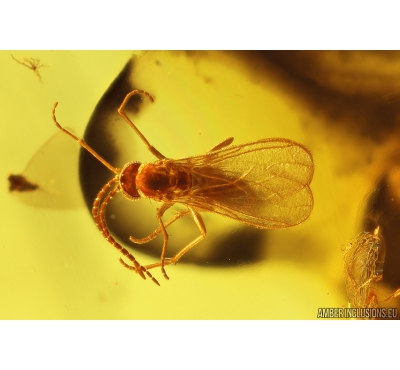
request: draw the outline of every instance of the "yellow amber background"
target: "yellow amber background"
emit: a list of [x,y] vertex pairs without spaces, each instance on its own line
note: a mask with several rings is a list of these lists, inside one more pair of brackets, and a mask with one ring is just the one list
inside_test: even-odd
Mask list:
[[[1,319],[315,319],[319,307],[347,307],[343,270],[343,249],[346,241],[357,233],[359,203],[372,188],[380,168],[366,159],[367,154],[376,153],[374,144],[368,139],[357,141],[345,125],[354,118],[341,113],[328,115],[318,109],[318,98],[311,104],[306,104],[297,85],[290,82],[299,72],[266,60],[259,61],[241,53],[207,52],[55,51],[12,51],[14,57],[37,57],[46,66],[39,69],[42,79],[41,83],[31,70],[15,62],[6,50],[0,53],[1,79],[0,172],[2,176],[0,221],[2,237],[0,264]],[[315,199],[314,209],[308,221],[291,229],[268,231],[266,257],[256,263],[234,267],[211,267],[181,263],[167,268],[171,281],[165,281],[159,270],[152,270],[162,287],[145,280],[118,264],[119,253],[102,238],[77,190],[69,208],[63,198],[49,207],[31,206],[8,191],[7,176],[23,172],[28,162],[57,131],[51,119],[51,110],[55,100],[60,103],[57,113],[59,122],[81,136],[96,104],[131,57],[136,58],[134,85],[153,94],[157,100],[141,113],[139,127],[154,146],[169,157],[176,158],[203,153],[228,136],[234,136],[236,144],[272,137],[288,138],[301,143],[312,151],[315,163],[315,174],[311,186]],[[78,176],[73,140],[71,148],[50,154],[45,150],[40,154],[57,169],[57,163],[70,155],[76,165],[64,168],[72,184],[77,184]],[[338,78],[347,78],[335,63],[337,53],[323,56],[333,67],[329,79],[323,80],[321,71],[316,83],[324,83],[339,94],[347,94],[336,87]],[[237,226],[231,221],[212,216],[205,218],[207,229],[228,233]],[[138,161],[153,160],[144,147],[138,147]],[[134,254],[143,265],[156,261],[141,253]],[[46,204],[46,194],[41,194],[36,202]],[[391,91],[397,90],[392,81]]]

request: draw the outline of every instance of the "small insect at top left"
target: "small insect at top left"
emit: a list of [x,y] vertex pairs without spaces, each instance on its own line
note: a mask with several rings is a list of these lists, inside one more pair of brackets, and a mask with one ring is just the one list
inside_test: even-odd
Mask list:
[[18,63],[32,70],[40,81],[42,82],[41,76],[38,70],[38,69],[43,67],[47,67],[47,65],[41,64],[40,59],[30,58],[23,57],[21,61],[17,59],[11,54],[11,57]]

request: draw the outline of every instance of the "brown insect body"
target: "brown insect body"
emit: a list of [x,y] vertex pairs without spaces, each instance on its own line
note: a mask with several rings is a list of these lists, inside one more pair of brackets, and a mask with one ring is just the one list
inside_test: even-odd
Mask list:
[[137,189],[142,196],[154,199],[158,201],[164,201],[168,202],[177,199],[187,193],[192,186],[192,177],[190,174],[190,169],[183,166],[178,166],[174,164],[172,160],[165,159],[148,164],[143,164],[139,169],[136,179]]
[[[118,111],[125,120],[134,130],[157,160],[151,163],[130,162],[121,169],[114,167],[97,154],[88,144],[62,127],[55,118],[56,103],[53,109],[53,120],[58,128],[70,136],[113,172],[117,175],[102,187],[93,204],[92,213],[97,226],[107,240],[132,262],[132,267],[120,259],[121,264],[145,278],[145,274],[158,284],[148,270],[159,266],[167,280],[168,278],[163,266],[177,263],[182,256],[206,236],[206,229],[200,213],[205,211],[216,213],[259,228],[274,229],[295,226],[308,218],[313,208],[313,197],[309,185],[313,177],[314,165],[311,153],[302,145],[287,139],[262,139],[254,142],[238,145],[231,145],[233,138],[229,138],[215,146],[205,154],[176,160],[167,158],[152,146],[124,112],[124,108],[132,95],[143,94],[153,101],[151,95],[142,90],[134,90],[126,96]],[[105,220],[105,208],[115,193],[120,191],[129,200],[136,200],[142,197],[162,202],[156,216],[159,226],[155,231],[145,238],[138,239],[130,237],[131,242],[140,244],[147,243],[161,233],[164,238],[160,261],[151,265],[141,266],[129,252],[115,241],[108,230]],[[166,258],[168,235],[165,228],[180,218],[191,214],[201,234],[170,259]],[[162,215],[176,203],[184,204],[187,209],[180,211],[166,222],[162,220]]]
[[[210,211],[261,228],[287,228],[303,222],[311,212],[313,204],[312,194],[308,186],[313,176],[313,163],[309,151],[299,144],[286,139],[263,139],[256,142],[233,146],[201,155],[176,160],[164,159],[147,164],[141,164],[137,171],[131,171],[132,164],[128,164],[129,171],[122,170],[120,181],[125,194],[130,199],[139,199],[139,196],[153,199],[157,201],[179,203],[192,206],[202,211]],[[283,148],[287,152],[280,162],[277,157]]]
[[41,76],[38,70],[40,68],[45,67],[45,65],[41,64],[39,59],[31,58],[25,58],[25,56],[22,60],[24,61],[20,61],[17,59],[11,54],[11,57],[18,63],[32,70],[41,82]]

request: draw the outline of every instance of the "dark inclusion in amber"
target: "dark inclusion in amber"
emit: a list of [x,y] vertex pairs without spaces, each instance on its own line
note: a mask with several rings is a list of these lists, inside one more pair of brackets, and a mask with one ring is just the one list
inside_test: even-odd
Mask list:
[[9,191],[16,191],[21,192],[32,191],[38,189],[39,186],[28,181],[24,176],[20,175],[15,175],[11,174],[8,178],[9,182]]

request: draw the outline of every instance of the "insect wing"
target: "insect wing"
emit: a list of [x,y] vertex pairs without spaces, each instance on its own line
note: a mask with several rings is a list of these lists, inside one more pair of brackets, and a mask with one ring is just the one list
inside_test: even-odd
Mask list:
[[211,152],[198,156],[176,161],[183,166],[190,166],[192,174],[192,188],[190,194],[175,201],[195,207],[201,210],[217,213],[260,228],[285,228],[299,224],[309,217],[313,207],[313,197],[309,185],[313,177],[314,167],[311,153],[303,146],[290,140],[284,139],[264,139],[255,142],[234,146]]

